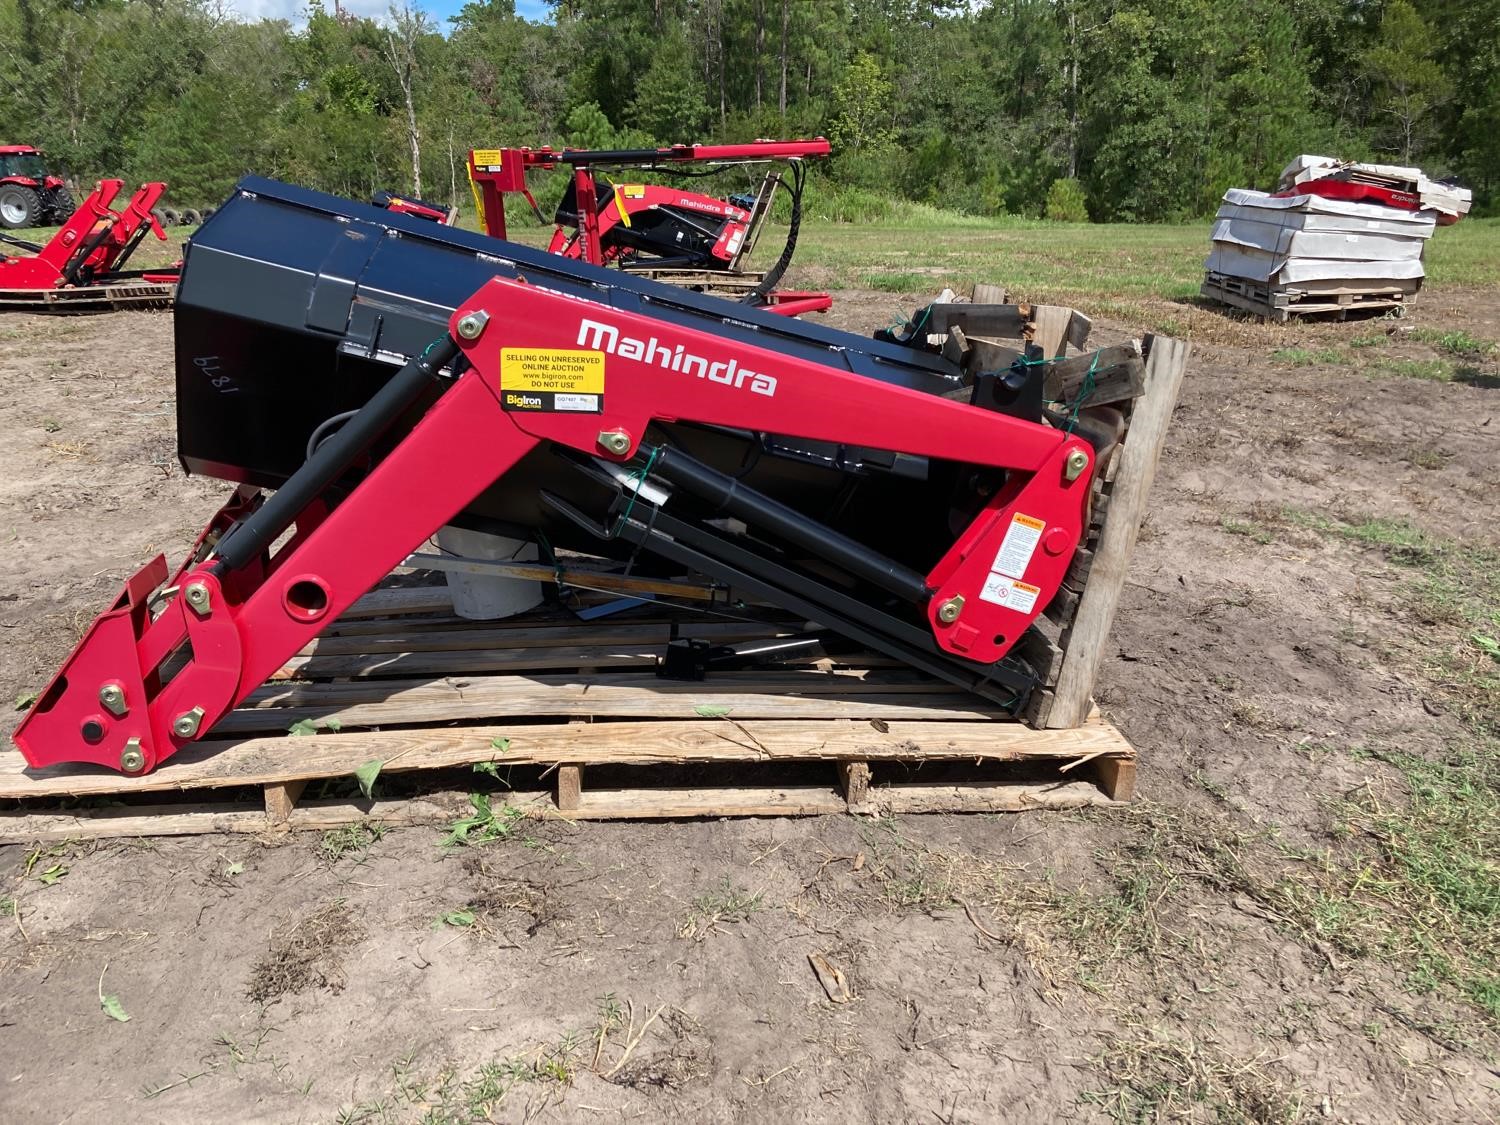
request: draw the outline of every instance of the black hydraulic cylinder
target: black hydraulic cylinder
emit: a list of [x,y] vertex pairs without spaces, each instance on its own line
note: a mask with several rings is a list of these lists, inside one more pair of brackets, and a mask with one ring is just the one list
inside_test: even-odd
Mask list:
[[677,450],[659,447],[649,470],[715,506],[718,510],[771,533],[844,568],[849,573],[915,605],[924,605],[932,594],[921,574],[806,516],[792,508]]
[[215,551],[222,568],[231,571],[242,568],[265,551],[313,500],[324,493],[389,426],[423,394],[440,370],[458,354],[458,343],[445,334],[400,370],[334,434],[321,443],[304,464],[256,512],[225,535]]

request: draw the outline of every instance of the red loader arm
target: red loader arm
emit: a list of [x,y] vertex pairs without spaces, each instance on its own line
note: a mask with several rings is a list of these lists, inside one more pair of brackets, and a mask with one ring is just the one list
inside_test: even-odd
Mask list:
[[168,236],[151,212],[167,186],[158,182],[143,184],[119,213],[110,206],[125,186],[122,180],[109,179],[101,181],[48,243],[33,256],[0,260],[0,289],[49,289],[88,284],[119,270],[148,231],[164,242]]
[[[268,501],[243,490],[219,513],[171,581],[160,557],[131,578],[116,605],[96,622],[15,733],[15,741],[33,767],[85,761],[134,774],[149,770],[204,733],[427,538],[542,442],[573,451],[586,466],[646,456],[642,479],[658,460],[674,486],[735,491],[735,484],[673,451],[642,446],[652,421],[686,421],[894,451],[1010,470],[1000,488],[927,575],[876,574],[922,610],[921,638],[934,660],[984,670],[1006,653],[1057,591],[1086,523],[1094,457],[1086,442],[1059,430],[518,281],[496,277],[456,310],[447,336],[395,376]],[[427,412],[336,506],[326,507],[328,487],[437,379],[445,388]],[[833,556],[878,571],[854,545],[822,528]],[[655,521],[628,520],[636,496],[614,528],[647,537]],[[789,510],[763,505],[766,520],[786,519]],[[271,555],[271,544],[293,526],[296,533]]]

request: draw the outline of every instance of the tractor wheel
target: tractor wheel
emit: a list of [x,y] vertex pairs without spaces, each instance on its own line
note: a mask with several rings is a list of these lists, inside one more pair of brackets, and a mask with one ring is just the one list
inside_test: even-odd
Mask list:
[[201,214],[197,209],[189,208],[183,211],[180,216],[181,223],[185,226],[196,226],[201,224],[202,220]]
[[41,207],[40,197],[36,191],[18,184],[2,184],[0,188],[0,226],[9,229],[19,229],[39,226]]
[[43,207],[45,220],[52,225],[62,225],[76,212],[76,204],[73,196],[66,186],[59,186],[46,193]]
[[175,209],[168,207],[161,207],[160,212],[161,220],[164,226],[175,226],[179,225],[180,219],[179,214]]

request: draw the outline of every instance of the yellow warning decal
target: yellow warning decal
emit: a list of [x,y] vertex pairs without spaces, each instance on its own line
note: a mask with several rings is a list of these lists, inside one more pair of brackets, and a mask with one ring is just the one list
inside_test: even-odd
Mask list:
[[644,197],[645,193],[645,185],[635,184],[627,184],[619,186],[618,190],[628,199],[639,199]]
[[507,410],[545,412],[602,413],[605,384],[605,355],[600,351],[565,349],[503,348],[501,354],[501,377],[502,405]]
[[499,167],[502,163],[502,155],[501,150],[481,150],[477,149],[472,151],[472,162],[477,167]]

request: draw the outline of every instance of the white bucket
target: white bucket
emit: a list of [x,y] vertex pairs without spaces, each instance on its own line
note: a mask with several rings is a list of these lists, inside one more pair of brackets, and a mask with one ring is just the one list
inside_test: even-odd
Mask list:
[[[445,578],[452,597],[454,612],[460,617],[476,620],[490,620],[513,616],[533,608],[543,600],[543,587],[539,581],[452,571],[445,571]],[[464,529],[449,525],[442,528],[436,535],[437,545],[446,554],[474,560],[519,562],[538,560],[536,543]]]

